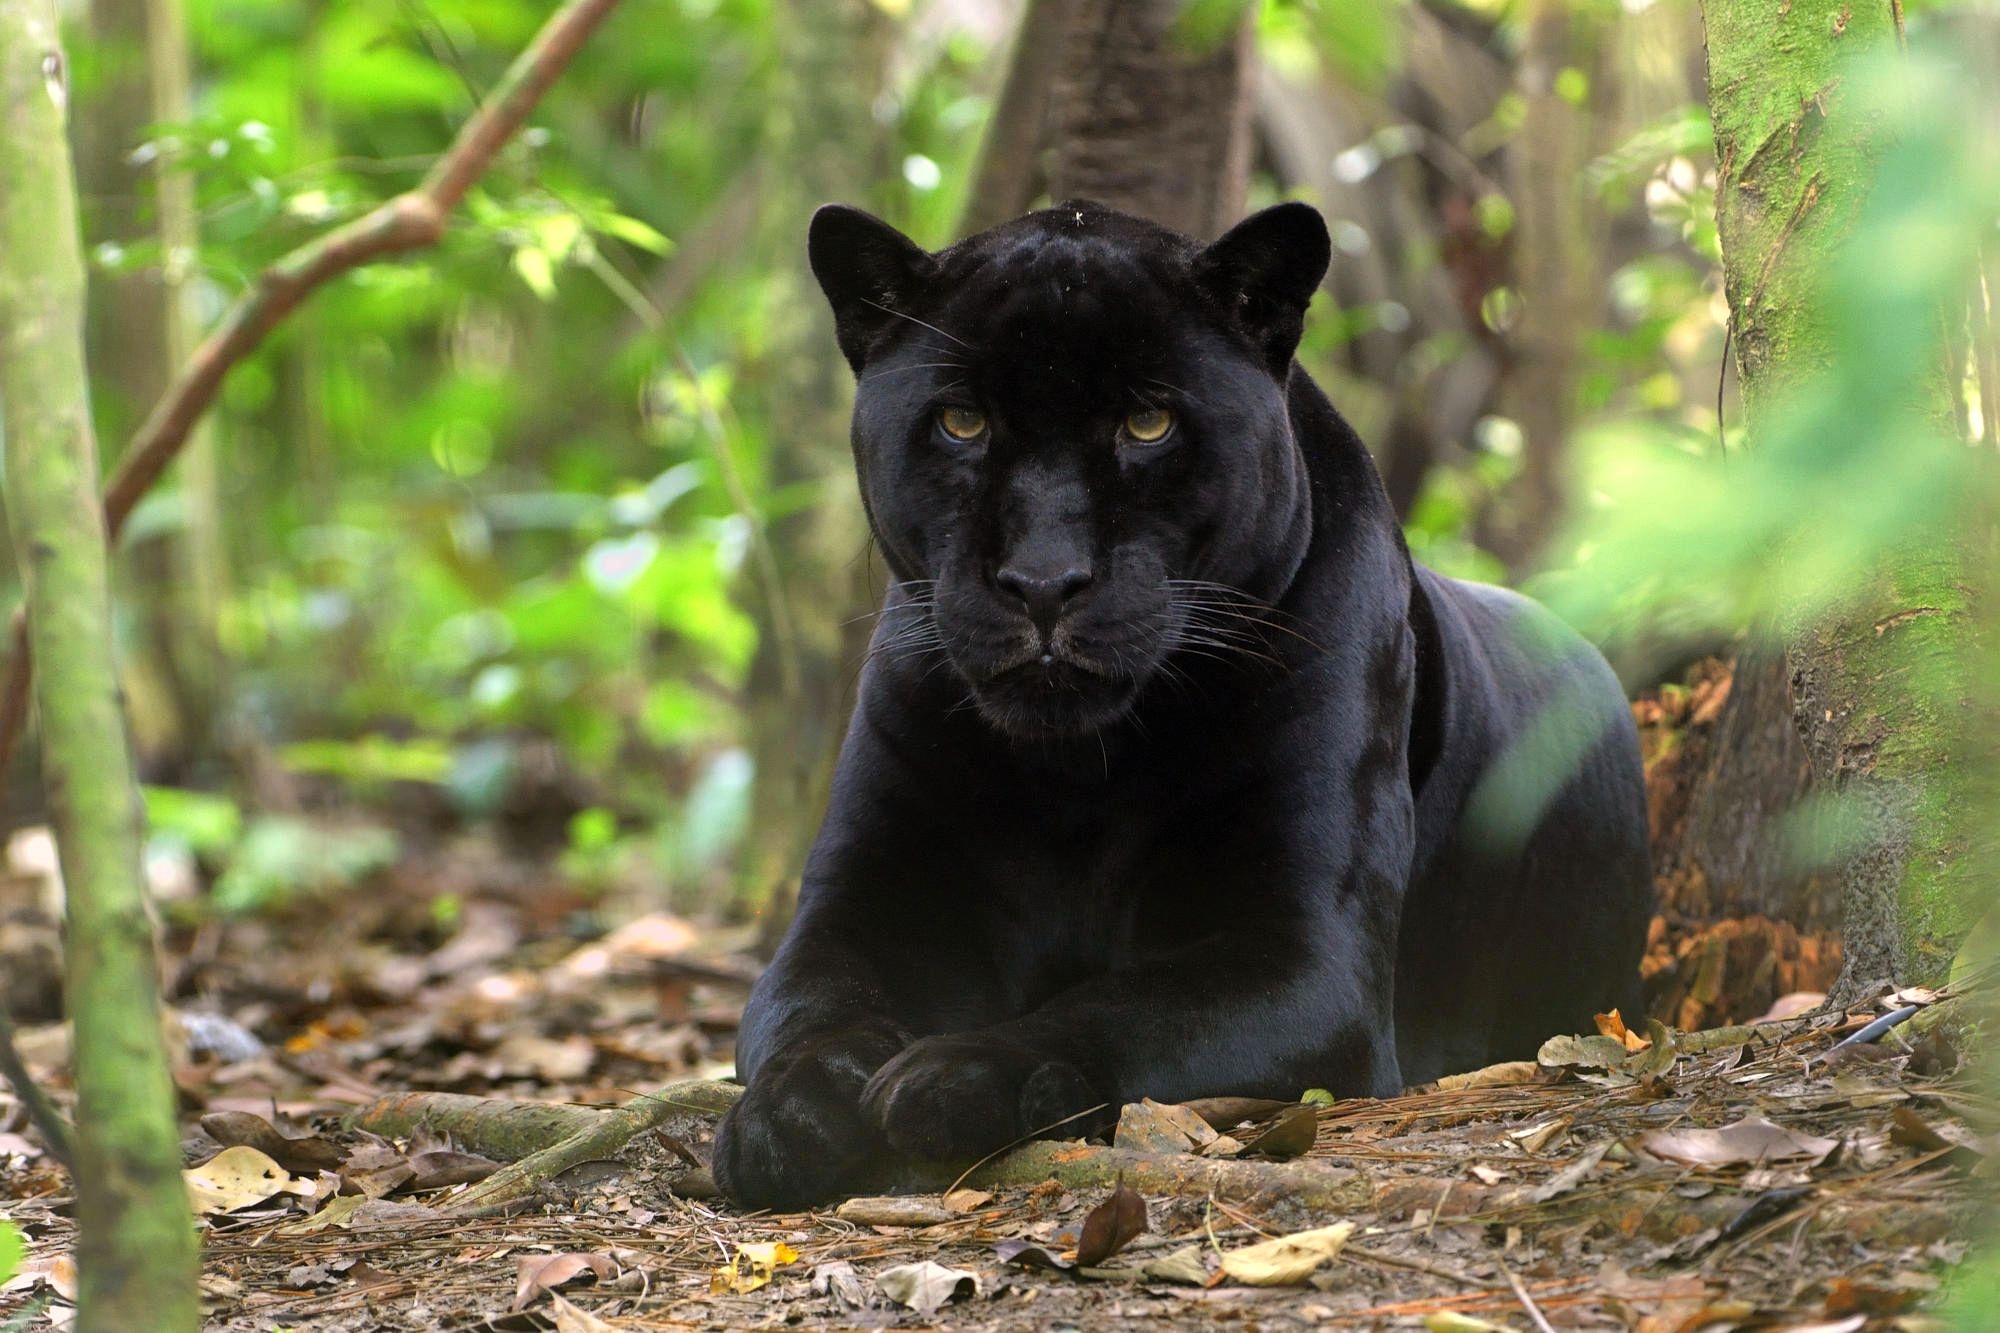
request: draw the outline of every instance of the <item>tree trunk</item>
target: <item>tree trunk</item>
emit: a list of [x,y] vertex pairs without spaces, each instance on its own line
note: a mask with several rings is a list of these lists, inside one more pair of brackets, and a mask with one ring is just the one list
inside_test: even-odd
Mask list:
[[69,1008],[74,1020],[78,1098],[77,1171],[80,1291],[78,1328],[84,1333],[146,1329],[172,1333],[198,1326],[197,1247],[181,1176],[173,1090],[161,1034],[152,939],[141,880],[140,819],[112,654],[105,534],[83,356],[84,279],[65,126],[65,67],[52,12],[42,0],[0,0],[0,363],[0,406],[4,407],[7,489],[18,562],[26,586],[43,741],[43,769],[67,887]]
[[1084,198],[1147,217],[1198,238],[1212,238],[1239,219],[1245,207],[1249,173],[1252,27],[1250,7],[1232,37],[1205,51],[1188,48],[1178,22],[1186,6],[1179,0],[1068,0],[1067,6],[1036,5],[1053,22],[1066,20],[1062,63],[1053,89],[1056,144],[1050,184],[1054,199]]
[[765,494],[811,486],[817,502],[773,521],[760,535],[769,576],[757,581],[759,644],[750,670],[750,741],[755,774],[751,821],[738,883],[740,901],[760,916],[763,937],[773,946],[793,910],[798,872],[825,805],[832,764],[842,737],[868,627],[864,614],[880,594],[845,441],[849,376],[805,259],[805,223],[815,205],[855,197],[864,183],[880,175],[860,155],[881,138],[869,112],[880,90],[891,27],[869,0],[795,0],[781,10],[790,94],[771,116],[769,159],[782,164],[764,201],[768,253],[793,256],[798,319],[765,360],[766,372],[783,381],[770,427]]
[[[1873,579],[1833,611],[1785,627],[1797,721],[1819,790],[1840,793],[1867,844],[1845,860],[1840,873],[1847,991],[1886,978],[1915,982],[1941,977],[1981,891],[1966,845],[1968,714],[1952,697],[1960,685],[1973,608],[1966,560],[1952,538],[1931,532],[1906,534]],[[1884,141],[1882,126],[1856,108],[1846,59],[1859,47],[1895,43],[1900,12],[1838,0],[1800,0],[1779,9],[1745,0],[1706,0],[1703,7],[1718,171],[1717,212],[1736,357],[1752,446],[1792,395],[1824,371],[1836,343],[1820,284],[1841,263],[1867,262],[1839,251],[1862,205]],[[1951,403],[1940,361],[1913,410],[1948,422]]]
[[982,143],[959,230],[967,235],[1012,219],[1027,211],[1046,185],[1044,158],[1050,139],[1050,113],[1056,74],[1062,58],[1070,0],[1027,0],[1017,25],[1006,74]]

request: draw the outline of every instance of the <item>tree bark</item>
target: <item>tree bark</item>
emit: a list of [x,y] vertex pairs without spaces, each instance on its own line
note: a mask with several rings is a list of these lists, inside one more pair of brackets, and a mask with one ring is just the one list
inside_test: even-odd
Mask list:
[[26,584],[31,640],[44,665],[36,695],[42,726],[44,775],[67,887],[69,1009],[74,1021],[79,1118],[76,1142],[81,1330],[194,1330],[199,1317],[195,1236],[181,1178],[173,1087],[161,1034],[152,938],[141,875],[140,818],[112,653],[105,525],[97,497],[97,461],[83,357],[84,276],[65,123],[65,68],[51,9],[37,0],[0,0],[0,387],[6,437],[6,478],[18,564]]
[[1054,199],[1085,198],[1140,215],[1199,238],[1212,238],[1239,219],[1245,207],[1249,175],[1252,28],[1252,5],[1231,38],[1206,51],[1190,49],[1178,23],[1185,6],[1178,0],[1069,0],[1066,6],[1037,5],[1054,22],[1067,9],[1062,59],[1053,90],[1056,143],[1050,185]]
[[1055,79],[1069,22],[1069,0],[1028,0],[1018,22],[1004,80],[983,140],[960,226],[961,233],[970,234],[1009,220],[1028,210],[1046,185],[1044,156],[1050,145],[1050,117]]
[[822,813],[869,626],[864,616],[882,592],[878,572],[867,558],[868,536],[845,447],[849,375],[805,259],[805,224],[815,205],[855,197],[888,166],[862,156],[881,140],[870,111],[881,89],[892,26],[869,0],[794,0],[782,9],[788,95],[770,119],[768,160],[780,163],[763,203],[766,253],[792,256],[800,316],[764,361],[764,372],[779,381],[765,459],[765,494],[811,487],[818,502],[771,521],[758,533],[775,573],[757,588],[758,647],[750,669],[750,743],[755,773],[750,826],[738,877],[739,904],[757,914],[766,947],[774,947],[793,910],[801,866]]
[[[1846,991],[1888,978],[1913,983],[1942,977],[1982,890],[1968,846],[1966,773],[1969,715],[1959,705],[1974,606],[1967,562],[1953,537],[1928,532],[1905,534],[1874,578],[1831,612],[1785,626],[1797,723],[1820,790],[1840,793],[1867,842],[1840,870]],[[1899,12],[1835,0],[1800,0],[1780,9],[1741,0],[1706,0],[1703,6],[1718,172],[1717,213],[1736,358],[1752,446],[1789,398],[1824,372],[1836,340],[1819,284],[1842,263],[1865,262],[1839,252],[1865,199],[1884,140],[1883,128],[1856,108],[1845,79],[1848,55],[1868,44],[1885,47],[1899,39]],[[1910,411],[1949,421],[1950,401],[1941,362]]]

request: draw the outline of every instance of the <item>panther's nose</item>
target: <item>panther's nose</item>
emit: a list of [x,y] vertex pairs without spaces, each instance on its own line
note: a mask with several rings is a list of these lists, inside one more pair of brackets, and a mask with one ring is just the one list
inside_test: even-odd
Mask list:
[[1088,570],[1071,566],[1058,571],[1024,570],[1012,567],[1002,568],[994,577],[1000,589],[1019,599],[1028,615],[1046,641],[1070,601],[1093,583],[1093,574]]

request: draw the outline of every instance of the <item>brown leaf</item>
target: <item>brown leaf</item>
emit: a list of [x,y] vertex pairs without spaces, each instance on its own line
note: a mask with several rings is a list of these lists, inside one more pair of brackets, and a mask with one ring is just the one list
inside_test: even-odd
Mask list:
[[917,1227],[936,1225],[955,1220],[956,1214],[935,1199],[917,1196],[865,1196],[846,1200],[835,1211],[835,1216],[843,1221],[866,1226]]
[[1193,1112],[1216,1131],[1225,1131],[1247,1121],[1259,1121],[1294,1104],[1272,1099],[1237,1097],[1212,1097],[1191,1100],[1179,1104],[1182,1108]]
[[1446,1076],[1436,1081],[1439,1091],[1453,1091],[1492,1087],[1535,1084],[1540,1075],[1541,1066],[1533,1061],[1510,1061],[1488,1066],[1465,1073]]
[[1067,1271],[1075,1266],[1074,1261],[1038,1242],[1025,1238],[1015,1238],[997,1242],[993,1252],[1002,1263],[1030,1269],[1040,1268],[1056,1271]]
[[1115,1146],[1148,1152],[1163,1153],[1186,1152],[1204,1145],[1216,1137],[1216,1131],[1197,1113],[1182,1106],[1162,1104],[1147,1098],[1138,1103],[1127,1104],[1121,1110],[1114,1140]]
[[244,1111],[222,1111],[204,1115],[200,1121],[203,1131],[224,1147],[245,1146],[257,1149],[296,1175],[310,1175],[322,1170],[334,1170],[341,1164],[343,1153],[338,1146],[316,1134],[295,1138],[288,1136],[262,1117]]
[[414,1189],[424,1191],[481,1180],[498,1170],[500,1163],[469,1153],[440,1149],[414,1155],[407,1161],[412,1173],[410,1183]]
[[1313,1148],[1318,1129],[1318,1119],[1313,1107],[1301,1105],[1285,1109],[1272,1124],[1244,1144],[1244,1151],[1281,1159],[1302,1156]]
[[948,1211],[955,1214],[969,1213],[991,1201],[993,1197],[990,1192],[968,1188],[960,1188],[949,1191],[942,1196],[941,1202]]
[[1084,1219],[1077,1249],[1077,1263],[1084,1267],[1096,1267],[1147,1230],[1147,1209],[1144,1199],[1121,1180],[1109,1197],[1091,1210]]
[[1760,1117],[1749,1117],[1718,1129],[1653,1130],[1641,1136],[1638,1144],[1655,1157],[1696,1166],[1726,1166],[1768,1163],[1778,1161],[1820,1163],[1838,1147],[1838,1141],[1786,1129]]
[[1644,1050],[1649,1044],[1648,1039],[1628,1029],[1618,1009],[1614,1007],[1610,1012],[1595,1015],[1595,1023],[1600,1035],[1620,1041],[1628,1052]]
[[572,1304],[559,1295],[550,1292],[551,1308],[555,1319],[556,1333],[618,1333],[616,1326]]
[[523,1310],[539,1293],[550,1292],[588,1272],[601,1282],[616,1276],[620,1273],[618,1265],[606,1255],[565,1253],[524,1255],[517,1260],[517,1287],[512,1310]]

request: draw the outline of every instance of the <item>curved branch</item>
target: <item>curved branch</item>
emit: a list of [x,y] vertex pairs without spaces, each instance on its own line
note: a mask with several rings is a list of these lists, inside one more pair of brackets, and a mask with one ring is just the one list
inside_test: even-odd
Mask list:
[[[435,245],[444,236],[446,220],[619,0],[571,0],[550,18],[417,187],[277,260],[231,308],[218,328],[201,344],[133,438],[105,489],[104,512],[108,541],[115,542],[134,508],[183,449],[194,425],[208,409],[227,374],[256,349],[270,332],[321,285],[359,266],[387,256]],[[17,611],[11,630],[11,647],[0,692],[0,773],[8,766],[25,724],[32,668],[24,617]]]

